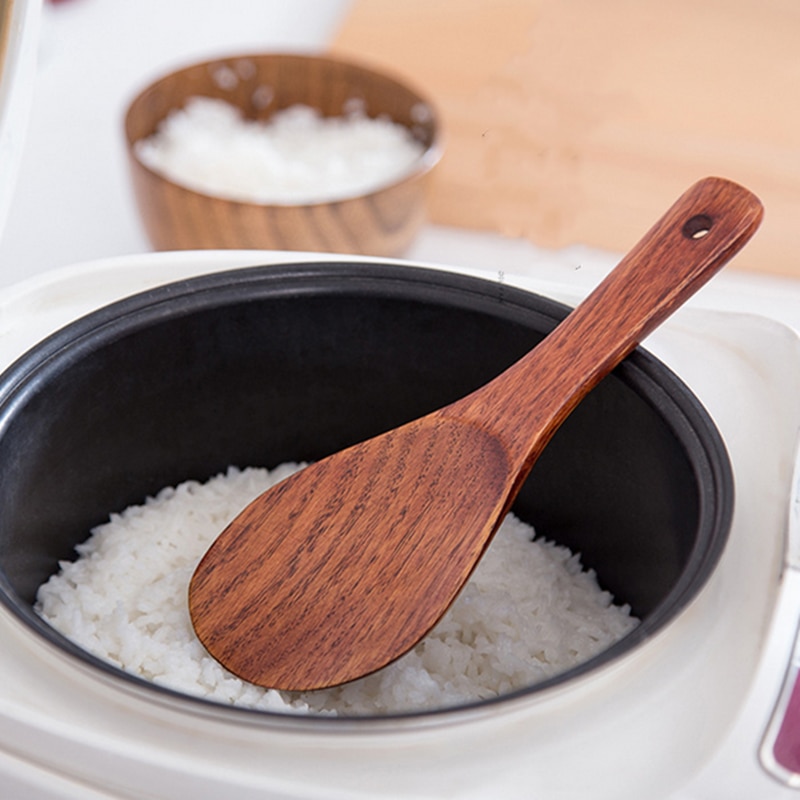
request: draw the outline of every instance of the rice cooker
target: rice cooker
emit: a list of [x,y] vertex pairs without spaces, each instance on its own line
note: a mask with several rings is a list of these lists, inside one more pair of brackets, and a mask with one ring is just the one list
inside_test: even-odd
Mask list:
[[[409,737],[402,721],[377,736],[356,726],[332,739],[290,729],[265,731],[256,725],[184,713],[183,709],[147,702],[41,642],[7,613],[0,614],[0,786],[10,798],[215,798],[228,795],[246,798],[435,798],[668,798],[672,800],[772,799],[793,798],[800,787],[798,694],[794,689],[800,652],[795,646],[800,590],[795,454],[800,418],[794,399],[800,391],[800,344],[792,329],[765,318],[692,306],[682,310],[645,344],[688,383],[714,419],[728,447],[736,481],[737,501],[729,543],[715,572],[694,603],[635,656],[611,664],[565,690],[545,693],[533,710],[480,709],[466,731],[455,724],[420,725]],[[81,264],[30,279],[0,293],[0,367],[4,367],[46,335],[79,316],[120,297],[183,277],[249,265],[310,259],[309,253],[210,252],[147,255]],[[578,302],[576,287],[505,275],[504,281],[569,302]],[[601,741],[596,734],[612,715],[618,735]],[[687,719],[703,721],[687,731]]]

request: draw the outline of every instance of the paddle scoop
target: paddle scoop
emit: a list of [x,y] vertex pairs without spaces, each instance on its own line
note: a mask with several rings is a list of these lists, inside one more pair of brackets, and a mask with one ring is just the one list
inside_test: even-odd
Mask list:
[[226,528],[200,561],[189,587],[189,607],[195,631],[209,652],[238,677],[265,686],[289,690],[309,690],[347,682],[383,667],[413,647],[440,619],[469,577],[546,443],[578,402],[646,336],[719,270],[747,241],[761,222],[762,208],[757,198],[739,185],[709,177],[690,188],[585,301],[533,350],[479,390],[433,413],[314,463],[258,497]]

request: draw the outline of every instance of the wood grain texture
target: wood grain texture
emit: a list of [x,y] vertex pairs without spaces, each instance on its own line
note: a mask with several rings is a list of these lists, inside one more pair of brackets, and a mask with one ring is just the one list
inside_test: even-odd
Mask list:
[[750,192],[735,184],[712,177],[689,189],[595,291],[533,350],[491,382],[462,399],[420,419],[313,464],[255,500],[216,540],[200,563],[190,584],[189,603],[194,628],[209,652],[234,673],[252,682],[283,689],[313,689],[348,681],[378,669],[407,651],[434,626],[466,582],[543,448],[576,404],[652,330],[722,267],[754,233],[762,218],[761,204]]
[[466,0],[457,4],[449,0],[354,0],[333,45],[334,52],[373,59],[406,74],[429,92],[440,109],[448,147],[433,182],[430,208],[433,222],[500,233],[551,248],[580,243],[622,252],[681,190],[706,174],[723,174],[751,188],[770,210],[757,239],[732,264],[738,268],[800,276],[800,106],[791,99],[800,96],[797,44],[800,33],[800,4],[781,0],[734,0],[700,3],[689,0]]
[[[440,157],[439,129],[436,111],[426,98],[397,79],[354,62],[314,56],[279,54],[271,55],[246,55],[200,63],[171,74],[149,86],[130,104],[125,121],[128,161],[135,195],[143,224],[154,247],[159,250],[222,248],[301,250],[385,256],[399,256],[407,249],[425,219],[429,178]],[[340,116],[356,100],[371,118],[383,115],[407,127],[426,148],[416,168],[401,181],[385,185],[366,195],[336,201],[305,205],[266,204],[238,202],[201,193],[174,183],[139,162],[133,144],[155,132],[161,121],[174,109],[181,108],[192,95],[219,98],[239,107],[248,119],[267,119],[277,111],[299,103],[316,108],[325,116]]]

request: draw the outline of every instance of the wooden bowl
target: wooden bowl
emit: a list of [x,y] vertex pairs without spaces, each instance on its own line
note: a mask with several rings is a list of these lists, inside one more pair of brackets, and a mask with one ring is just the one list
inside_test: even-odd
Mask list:
[[[229,57],[201,63],[173,72],[150,85],[132,101],[125,118],[125,131],[135,197],[149,240],[157,250],[225,248],[301,250],[387,256],[398,256],[406,250],[425,218],[425,195],[431,172],[440,158],[439,126],[435,109],[422,95],[395,79],[357,64],[330,57],[281,54],[264,54]],[[135,143],[154,133],[170,111],[181,108],[193,96],[220,98],[241,109],[247,118],[265,120],[278,110],[302,103],[318,110],[325,116],[341,116],[355,101],[369,117],[384,115],[408,128],[426,148],[413,169],[401,179],[378,187],[370,193],[344,199],[302,205],[243,202],[213,196],[181,186],[144,165],[136,154]]]

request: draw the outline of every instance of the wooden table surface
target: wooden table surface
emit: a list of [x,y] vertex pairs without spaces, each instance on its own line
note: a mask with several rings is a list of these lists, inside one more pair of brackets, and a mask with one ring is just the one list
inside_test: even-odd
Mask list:
[[623,252],[691,182],[707,175],[720,175],[741,182],[760,196],[767,210],[764,225],[752,243],[735,259],[734,266],[786,275],[800,275],[800,15],[800,4],[781,0],[732,0],[699,4],[691,0],[608,0],[600,4],[590,0],[431,0],[354,0],[333,44],[335,50],[393,69],[419,86],[438,104],[444,118],[447,150],[434,186],[432,222],[525,237],[544,247],[558,247],[576,242]]

